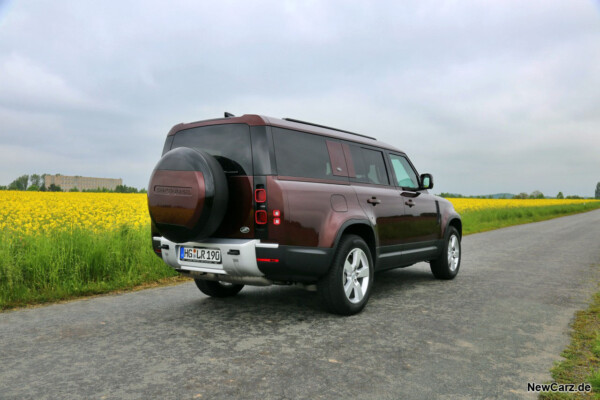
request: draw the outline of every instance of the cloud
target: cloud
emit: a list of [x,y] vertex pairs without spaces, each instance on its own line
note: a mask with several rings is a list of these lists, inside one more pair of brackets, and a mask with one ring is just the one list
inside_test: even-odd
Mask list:
[[542,3],[514,1],[491,2],[467,1],[453,2],[413,1],[406,2],[278,1],[200,3],[184,0],[169,2],[132,0],[118,3],[68,2],[12,3],[0,26],[0,182],[8,182],[27,170],[26,164],[3,156],[14,150],[9,145],[30,148],[39,160],[53,160],[48,167],[73,173],[122,177],[127,185],[145,186],[168,130],[176,123],[220,116],[225,111],[294,117],[372,135],[407,151],[420,171],[435,173],[436,190],[469,194],[541,190],[549,195],[559,191],[590,196],[600,175],[597,151],[600,146],[598,105],[600,101],[599,83],[600,47],[599,15],[592,2],[548,0]]

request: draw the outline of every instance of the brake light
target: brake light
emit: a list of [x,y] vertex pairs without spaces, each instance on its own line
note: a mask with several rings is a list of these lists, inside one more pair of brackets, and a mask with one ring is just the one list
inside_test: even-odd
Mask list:
[[279,261],[279,259],[260,258],[257,258],[257,262],[273,262],[278,263]]
[[255,201],[258,203],[263,203],[265,202],[267,198],[265,189],[256,189],[255,192]]
[[257,210],[255,213],[255,222],[258,224],[266,224],[268,219],[267,214],[268,213],[264,210]]

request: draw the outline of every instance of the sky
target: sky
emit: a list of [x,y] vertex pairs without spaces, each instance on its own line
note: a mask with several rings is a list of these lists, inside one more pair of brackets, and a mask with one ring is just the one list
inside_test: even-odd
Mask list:
[[160,157],[166,134],[176,123],[221,117],[223,112],[297,118],[373,136],[406,152],[420,173],[434,174],[434,193],[448,192],[469,195],[541,191],[549,197],[559,193],[592,197],[600,175],[600,2],[587,0],[495,1],[466,0],[454,1],[187,1],[125,0],[114,2],[83,0],[0,1],[0,185],[6,185],[22,174],[43,173],[121,178],[127,186],[147,187],[149,176]]

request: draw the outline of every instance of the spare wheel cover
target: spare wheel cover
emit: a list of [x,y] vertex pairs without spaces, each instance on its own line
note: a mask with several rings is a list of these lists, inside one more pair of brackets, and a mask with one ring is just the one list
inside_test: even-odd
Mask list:
[[153,172],[148,187],[148,204],[150,216],[158,231],[167,239],[179,243],[207,238],[216,231],[222,221],[227,208],[228,194],[227,179],[220,165],[214,157],[203,151],[189,148],[181,147],[167,152],[158,163]]

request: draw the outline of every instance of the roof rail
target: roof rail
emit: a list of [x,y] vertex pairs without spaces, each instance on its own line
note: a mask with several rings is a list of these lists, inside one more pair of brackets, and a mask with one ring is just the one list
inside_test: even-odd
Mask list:
[[283,120],[298,123],[329,129],[354,135],[374,140],[378,140],[377,139],[373,137],[360,134],[344,130],[331,127],[314,123],[299,120],[290,118],[283,118]]

